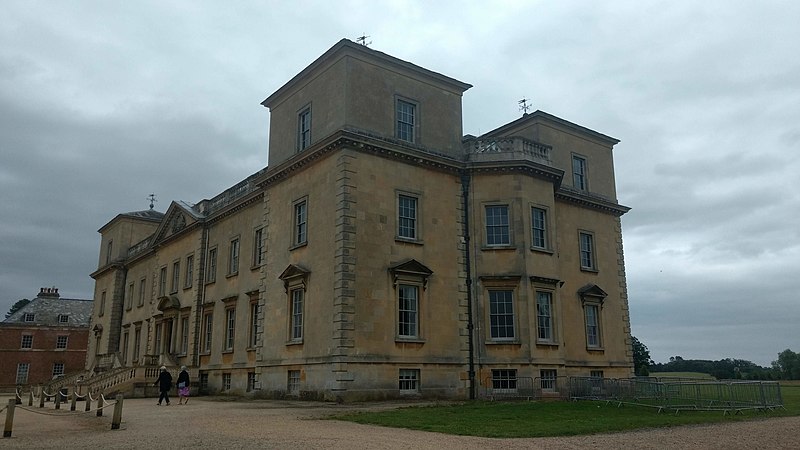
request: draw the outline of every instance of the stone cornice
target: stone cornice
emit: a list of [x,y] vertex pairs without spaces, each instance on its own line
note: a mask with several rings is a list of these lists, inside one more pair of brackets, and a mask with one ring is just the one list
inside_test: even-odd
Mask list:
[[115,260],[110,263],[103,266],[99,268],[95,271],[90,274],[90,277],[94,279],[106,272],[117,269],[118,270],[125,270],[125,260]]
[[415,165],[423,166],[436,170],[454,174],[461,170],[467,169],[479,173],[515,172],[525,174],[552,182],[556,190],[560,187],[564,172],[560,169],[528,160],[495,160],[463,162],[444,155],[434,153],[390,139],[366,135],[355,131],[341,130],[317,144],[315,149],[297,155],[272,170],[268,170],[261,178],[254,182],[262,188],[281,181],[302,170],[314,162],[339,149],[345,148]]
[[259,190],[255,191],[248,196],[244,197],[239,201],[233,203],[221,211],[210,216],[205,221],[206,224],[211,224],[231,215],[249,206],[254,203],[263,200],[263,190]]
[[351,131],[340,130],[316,144],[315,149],[297,154],[292,158],[273,169],[268,171],[259,179],[255,183],[262,188],[281,181],[302,170],[314,162],[339,149],[346,148],[361,152],[372,154],[417,165],[422,165],[438,170],[455,173],[464,166],[462,162],[445,156],[431,153],[408,146],[404,146],[391,140],[368,136]]
[[537,178],[541,178],[554,183],[554,189],[558,189],[561,185],[564,173],[563,170],[530,161],[522,160],[513,160],[511,161],[495,161],[475,162],[469,163],[468,168],[477,173],[523,173]]
[[619,217],[628,212],[631,208],[606,199],[598,196],[565,189],[562,187],[555,192],[555,199],[558,200],[575,204],[580,206],[594,209]]

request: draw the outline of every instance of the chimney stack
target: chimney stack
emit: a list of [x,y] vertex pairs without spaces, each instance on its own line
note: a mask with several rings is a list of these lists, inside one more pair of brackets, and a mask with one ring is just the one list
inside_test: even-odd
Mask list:
[[58,288],[54,287],[49,288],[43,287],[44,288],[40,288],[40,291],[38,295],[39,298],[59,298],[60,296],[58,292]]

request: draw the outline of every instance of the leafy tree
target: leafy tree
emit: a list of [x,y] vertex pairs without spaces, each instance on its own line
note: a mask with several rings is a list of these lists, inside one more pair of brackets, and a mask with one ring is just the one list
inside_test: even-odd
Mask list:
[[779,373],[782,379],[792,379],[790,380],[800,379],[800,354],[796,353],[789,349],[787,349],[778,354],[778,359],[772,362],[773,369]]
[[16,312],[22,308],[29,303],[30,303],[30,299],[21,299],[16,302],[5,315],[6,320],[7,319]]
[[632,336],[632,342],[633,358],[635,375],[640,376],[645,376],[649,375],[649,367],[653,362],[650,357],[649,351],[645,344],[640,341],[634,336]]

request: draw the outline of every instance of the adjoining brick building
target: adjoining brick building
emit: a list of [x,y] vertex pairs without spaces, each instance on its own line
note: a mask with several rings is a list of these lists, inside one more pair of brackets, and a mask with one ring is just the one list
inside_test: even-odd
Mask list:
[[40,292],[33,300],[0,323],[0,388],[8,388],[19,385],[34,385],[51,381],[55,377],[84,370],[88,344],[89,326],[92,310],[92,300],[61,298],[57,288],[41,288]]
[[462,136],[462,95],[471,85],[343,39],[263,102],[270,110],[269,165],[217,196],[194,204],[175,200],[163,215],[153,210],[118,215],[99,230],[102,236],[94,297],[93,328],[98,332],[89,344],[88,369],[119,366],[188,365],[199,377],[201,390],[244,394],[259,389],[261,395],[344,400],[409,396],[467,398],[482,389],[511,390],[521,378],[540,379],[542,388],[555,389],[555,378],[569,375],[619,377],[632,376],[632,356],[620,216],[629,209],[617,203],[612,154],[616,139],[538,110],[480,136]]

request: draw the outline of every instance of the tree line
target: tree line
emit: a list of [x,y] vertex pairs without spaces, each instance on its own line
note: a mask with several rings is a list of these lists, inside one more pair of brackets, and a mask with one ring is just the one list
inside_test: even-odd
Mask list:
[[777,359],[771,363],[771,367],[764,367],[747,360],[728,358],[717,360],[684,359],[680,356],[671,356],[669,362],[661,363],[656,363],[650,358],[649,349],[635,337],[632,337],[632,344],[634,360],[634,368],[636,376],[646,376],[653,372],[695,372],[709,374],[718,379],[771,380],[800,380],[800,354],[787,349],[779,353]]

